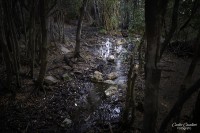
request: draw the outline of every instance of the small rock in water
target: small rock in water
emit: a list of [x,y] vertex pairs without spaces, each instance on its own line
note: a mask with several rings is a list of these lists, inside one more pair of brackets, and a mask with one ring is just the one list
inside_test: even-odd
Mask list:
[[52,76],[47,76],[46,78],[45,76],[44,82],[50,85],[54,84],[58,82],[58,80]]
[[64,118],[66,119],[62,122],[61,126],[64,127],[72,123],[72,120],[71,120],[67,118]]
[[116,61],[115,60],[115,59],[114,55],[111,55],[107,57],[107,61],[112,62]]
[[110,96],[114,95],[117,91],[117,87],[115,86],[111,86],[106,90],[105,91],[106,96]]
[[102,77],[103,74],[101,72],[97,71],[96,70],[92,76],[91,75],[91,80],[95,82],[99,82],[103,81],[103,75]]
[[115,72],[111,72],[113,73],[108,74],[108,76],[107,76],[109,80],[113,80],[117,78],[118,78],[118,74]]
[[66,73],[62,75],[62,77],[63,79],[68,81],[71,80],[70,75],[69,77],[68,73]]
[[115,83],[115,82],[111,80],[105,80],[104,83],[112,85],[116,84]]

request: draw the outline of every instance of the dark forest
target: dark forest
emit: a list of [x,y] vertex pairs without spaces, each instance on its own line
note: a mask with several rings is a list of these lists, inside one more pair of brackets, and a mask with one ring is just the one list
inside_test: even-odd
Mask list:
[[200,133],[200,29],[200,0],[0,0],[0,133]]

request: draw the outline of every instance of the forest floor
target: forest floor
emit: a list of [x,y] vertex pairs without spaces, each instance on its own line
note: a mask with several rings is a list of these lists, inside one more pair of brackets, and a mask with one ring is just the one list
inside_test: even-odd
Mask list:
[[[0,132],[35,132],[48,133],[59,132],[76,133],[87,132],[91,133],[95,132],[118,132],[120,127],[120,123],[125,101],[127,73],[129,66],[130,53],[133,49],[138,36],[134,38],[135,42],[128,39],[124,39],[120,34],[107,35],[99,33],[99,29],[92,27],[83,27],[81,45],[81,54],[82,58],[74,61],[73,68],[71,68],[66,60],[64,60],[64,55],[69,55],[73,52],[75,45],[75,40],[76,26],[66,25],[65,32],[65,43],[51,43],[49,50],[47,75],[52,77],[56,80],[53,82],[45,82],[46,96],[42,93],[39,95],[30,97],[30,93],[34,88],[34,81],[25,74],[29,71],[25,65],[23,69],[24,76],[22,76],[23,85],[21,89],[17,90],[16,97],[13,99],[11,94],[6,91],[0,90]],[[158,127],[162,121],[178,98],[179,89],[191,61],[191,58],[180,58],[170,53],[165,53],[163,59],[161,61],[165,69],[162,73],[160,88],[159,106]],[[142,127],[144,92],[144,74],[142,74],[137,77],[135,88],[136,92],[137,113],[136,111],[136,122],[135,126],[140,133]],[[187,121],[190,115],[196,99],[196,93],[184,106],[183,115],[184,121]],[[102,73],[103,82],[97,83],[91,81],[91,75],[93,75],[96,70]],[[192,81],[196,81],[196,80],[200,74],[200,64],[197,65]],[[108,81],[108,75],[112,72],[117,74],[117,76]],[[116,55],[114,61],[107,61],[110,55]],[[0,67],[0,72],[2,72],[1,76],[3,76],[4,67]],[[35,76],[37,78],[38,71],[36,67]]]

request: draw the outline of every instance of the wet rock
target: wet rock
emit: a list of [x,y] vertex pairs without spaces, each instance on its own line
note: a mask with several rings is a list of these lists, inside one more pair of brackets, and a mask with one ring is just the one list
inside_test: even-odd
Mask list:
[[92,76],[91,75],[91,80],[94,82],[99,82],[103,81],[103,75],[102,77],[103,74],[101,72],[97,71],[96,70]]
[[114,55],[110,55],[107,57],[107,61],[112,62],[116,61],[115,60],[115,56]]
[[72,52],[63,46],[61,46],[61,50],[63,53],[64,54],[65,54]]
[[117,39],[116,41],[116,45],[122,45],[126,43],[126,40],[122,38],[123,39]]
[[103,82],[110,85],[114,85],[116,83],[114,81],[110,80],[106,80]]
[[46,76],[44,80],[44,82],[50,85],[57,83],[58,81],[55,77],[51,76]]
[[65,127],[71,124],[72,122],[73,121],[67,118],[65,118],[61,125],[63,127]]
[[69,81],[70,79],[71,81],[71,77],[67,74],[69,73],[66,73],[62,75],[63,80]]
[[110,72],[112,73],[108,74],[107,78],[110,80],[114,80],[114,79],[118,78],[118,74],[115,72]]
[[111,86],[106,90],[105,91],[106,96],[109,96],[107,97],[114,95],[117,91],[118,87],[117,89],[117,86]]
[[63,66],[63,69],[67,70],[71,70],[72,68],[69,66]]

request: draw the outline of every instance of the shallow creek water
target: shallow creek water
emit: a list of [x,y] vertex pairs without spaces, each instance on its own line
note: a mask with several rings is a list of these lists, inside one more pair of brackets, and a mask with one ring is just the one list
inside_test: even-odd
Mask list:
[[[94,130],[98,130],[94,127],[102,126],[106,128],[107,127],[109,127],[109,123],[117,123],[120,121],[122,113],[124,100],[125,96],[126,83],[127,79],[127,73],[129,58],[128,56],[130,51],[132,51],[134,45],[130,43],[126,40],[122,38],[119,38],[111,37],[109,38],[104,38],[104,39],[100,44],[96,44],[95,47],[91,48],[92,51],[95,56],[98,60],[100,62],[95,62],[98,64],[102,65],[102,72],[104,76],[104,79],[106,79],[106,75],[112,72],[116,72],[119,76],[114,80],[113,80],[115,84],[113,85],[117,87],[117,91],[114,94],[110,96],[106,96],[105,91],[107,89],[111,86],[114,86],[102,82],[100,83],[96,83],[86,82],[82,84],[83,88],[87,88],[88,92],[87,96],[83,95],[79,100],[79,102],[81,101],[85,101],[86,99],[88,113],[84,114],[84,121],[86,122],[81,122],[79,126],[77,126],[78,133],[79,132],[84,132],[93,127],[93,132],[99,132]],[[109,56],[113,56],[115,58],[113,62],[108,61]],[[117,43],[117,41],[124,42],[121,44]]]

